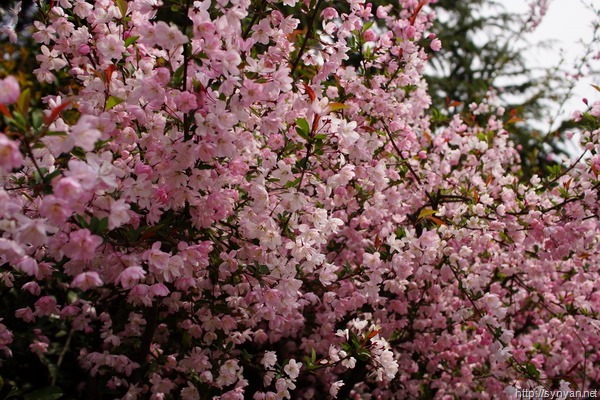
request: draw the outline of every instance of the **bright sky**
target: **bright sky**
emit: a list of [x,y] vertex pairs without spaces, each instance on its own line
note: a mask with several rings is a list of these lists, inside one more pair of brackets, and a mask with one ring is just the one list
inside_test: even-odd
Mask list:
[[[579,0],[550,0],[548,11],[541,23],[530,37],[533,42],[549,41],[549,47],[544,49],[537,49],[528,53],[528,57],[533,65],[546,67],[558,64],[563,56],[567,62],[566,67],[570,67],[585,53],[585,49],[581,41],[589,43],[592,37],[593,30],[592,25],[594,20],[598,21],[600,17],[591,11]],[[600,99],[600,93],[591,87],[590,83],[600,84],[596,76],[596,83],[588,77],[582,80],[577,86],[576,99],[569,102],[570,107],[581,108],[581,98],[586,97],[591,100],[595,98]],[[504,0],[503,3],[508,10],[527,11],[529,1],[517,0]],[[600,60],[595,60],[596,70],[600,67]]]
[[[586,7],[581,0],[549,0],[549,8],[541,23],[529,37],[533,43],[548,42],[548,47],[535,49],[527,53],[527,57],[533,67],[540,66],[545,68],[554,66],[559,64],[562,57],[566,62],[562,67],[572,70],[574,66],[585,53],[586,49],[582,42],[590,44],[592,38],[594,21],[600,21],[600,16]],[[592,102],[600,99],[600,93],[593,88],[591,84],[600,85],[600,59],[592,60],[592,67],[597,72],[596,76],[585,76],[578,81],[573,94],[563,107],[562,116],[567,117],[577,110],[585,110],[585,106],[582,102],[583,97]],[[508,9],[506,10],[527,12],[530,1],[516,0],[504,0],[500,2]],[[600,45],[596,41],[595,46],[596,54],[600,54]],[[545,130],[550,129],[547,122],[543,125]],[[579,152],[574,147],[575,153]],[[588,2],[596,0],[586,0]]]

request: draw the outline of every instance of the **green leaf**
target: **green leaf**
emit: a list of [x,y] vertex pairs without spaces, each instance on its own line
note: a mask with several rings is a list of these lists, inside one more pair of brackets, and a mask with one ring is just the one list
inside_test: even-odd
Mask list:
[[327,107],[328,111],[331,112],[337,111],[341,109],[346,109],[350,107],[342,103],[336,102],[333,103],[329,103]]
[[46,133],[46,136],[67,136],[67,133],[63,131],[50,131]]
[[121,16],[124,18],[126,16],[128,8],[128,4],[127,0],[115,0],[116,4],[121,13]]
[[125,47],[129,47],[132,44],[136,42],[139,38],[139,36],[129,36],[124,42]]
[[[174,72],[170,82],[169,86],[175,88],[179,88],[181,85],[183,81],[184,70],[185,64],[183,64]],[[200,90],[199,88],[196,90]]]
[[528,375],[535,377],[536,379],[539,378],[540,374],[540,373],[533,363],[529,362],[527,362],[525,366],[525,369]]
[[35,391],[24,395],[24,400],[55,400],[59,399],[63,396],[63,392],[61,388],[54,386],[48,386],[48,387],[41,389]]
[[86,152],[82,149],[78,147],[75,147],[71,152],[72,155],[80,159],[85,160],[86,158]]
[[107,111],[111,109],[117,105],[123,103],[125,100],[121,98],[114,96],[110,95],[106,102],[106,109]]
[[308,123],[305,118],[300,118],[296,120],[296,130],[299,135],[304,139],[308,141],[309,139],[310,132],[310,128]]
[[91,220],[90,225],[90,231],[95,234],[101,234],[107,230],[108,228],[108,217],[103,217],[105,218],[100,219],[94,216]]
[[21,132],[26,132],[27,130],[27,122],[23,115],[19,112],[15,110],[12,114],[13,118],[8,122],[11,123]]
[[438,210],[434,210],[427,208],[426,209],[422,209],[419,214],[417,219],[420,220],[428,216],[433,215],[438,212],[436,211]]
[[41,110],[36,110],[32,112],[31,117],[32,121],[32,125],[35,129],[39,129],[42,125],[44,116]]
[[17,110],[24,116],[26,116],[28,112],[30,104],[31,94],[31,92],[29,88],[28,88],[21,92],[21,93],[17,101],[16,106]]
[[373,20],[368,22],[363,26],[362,31],[364,32],[371,28],[374,25],[375,21]]
[[80,215],[75,215],[75,218],[79,224],[82,228],[88,228],[89,225],[88,224],[84,217]]
[[13,387],[9,393],[4,397],[4,400],[7,400],[11,398],[16,397],[21,395],[21,391],[16,387]]
[[266,275],[270,273],[270,269],[265,265],[261,265],[263,264],[259,265],[258,266],[258,272],[262,275]]

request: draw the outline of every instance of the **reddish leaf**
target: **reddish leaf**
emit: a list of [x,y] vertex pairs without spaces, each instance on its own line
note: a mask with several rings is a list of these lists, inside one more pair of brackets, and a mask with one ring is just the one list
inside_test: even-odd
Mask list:
[[314,91],[310,86],[303,82],[304,87],[311,100],[311,102],[314,102],[316,100],[316,96]]
[[6,117],[11,118],[12,118],[12,116],[10,112],[7,107],[3,104],[0,104],[0,112],[6,116]]
[[369,340],[376,336],[377,335],[382,331],[380,330],[373,330],[375,331],[371,331],[367,336],[367,340]]
[[106,70],[106,80],[107,86],[110,82],[112,77],[113,72],[116,71],[117,67],[113,64],[112,64],[108,66]]
[[433,222],[438,226],[445,225],[447,224],[441,219],[437,217],[430,215],[428,216],[426,216],[425,219],[427,219]]
[[316,114],[315,113],[311,129],[311,133],[317,132],[320,119],[320,115]]
[[48,125],[55,121],[58,117],[59,113],[69,106],[70,106],[71,102],[69,101],[65,101],[65,102],[54,108],[49,116],[45,118],[45,124]]
[[520,122],[525,121],[522,118],[514,116],[515,117],[511,117],[506,123],[506,124],[510,124],[518,122]]
[[411,25],[414,25],[419,12],[422,8],[427,2],[427,0],[421,0],[415,9],[412,15],[409,20]]

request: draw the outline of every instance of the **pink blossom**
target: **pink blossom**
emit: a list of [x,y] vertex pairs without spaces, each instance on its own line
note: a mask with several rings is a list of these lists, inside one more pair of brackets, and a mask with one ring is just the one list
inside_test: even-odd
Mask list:
[[590,113],[591,115],[596,117],[600,117],[600,101],[596,101],[591,108]]
[[42,54],[36,56],[36,58],[40,63],[42,67],[50,71],[54,70],[58,71],[68,64],[63,58],[62,58],[57,50],[50,50],[47,46],[43,45],[41,48]]
[[41,341],[35,340],[29,347],[30,350],[35,353],[39,355],[46,353],[48,349],[49,344]]
[[4,134],[0,133],[0,165],[4,170],[8,172],[15,168],[19,168],[23,163],[23,157],[21,152],[17,143],[11,140]]
[[15,310],[15,317],[21,319],[26,322],[31,322],[35,321],[35,317],[31,308],[27,307]]
[[19,241],[23,243],[27,243],[32,245],[36,247],[40,246],[46,243],[48,238],[47,235],[47,227],[42,219],[37,219],[35,220],[29,220],[28,222],[24,222],[20,228],[17,236]]
[[298,376],[300,372],[301,366],[302,368],[302,363],[298,363],[293,359],[288,362],[284,368],[284,372],[291,378],[289,379],[295,380]]
[[85,272],[76,276],[71,283],[71,287],[79,288],[84,291],[93,288],[103,285],[103,281],[97,272]]
[[123,40],[114,34],[110,34],[101,38],[98,42],[97,47],[100,53],[107,61],[114,60],[120,60],[123,54],[126,50]]
[[43,296],[35,302],[35,315],[39,317],[45,316],[49,316],[53,314],[57,314],[59,310],[58,308],[56,299],[50,296]]
[[53,182],[53,191],[56,196],[62,199],[69,200],[75,200],[79,197],[83,190],[80,184],[75,179],[68,177],[64,177]]
[[341,380],[340,380],[331,384],[329,391],[329,393],[333,398],[337,398],[338,393],[340,389],[345,383]]
[[41,294],[41,289],[38,283],[36,282],[31,281],[24,284],[21,288],[22,290],[26,291],[35,296],[39,296],[40,292]]
[[149,289],[148,294],[153,297],[163,297],[167,296],[170,292],[168,288],[163,284],[161,283],[160,283],[152,285]]
[[266,351],[261,361],[261,363],[267,370],[275,365],[277,361],[277,357],[275,352],[273,351]]
[[[35,276],[36,278],[41,279],[42,275],[40,274],[40,270],[38,262],[33,257],[25,256],[18,262],[17,267],[20,270],[31,276]],[[39,294],[39,288],[38,291]]]
[[15,77],[12,75],[0,80],[0,104],[9,105],[14,103],[18,100],[20,93],[20,87],[19,83]]
[[67,257],[77,260],[88,260],[93,257],[96,249],[102,242],[102,238],[93,234],[87,229],[81,229],[71,233],[69,236],[69,242],[64,246],[62,250]]
[[[13,335],[12,333],[4,324],[0,323],[0,350],[4,350],[8,347],[7,346],[11,344],[13,340]],[[0,319],[1,322],[4,319]]]
[[117,278],[116,283],[120,284],[123,288],[128,289],[132,288],[135,284],[144,278],[146,274],[146,272],[142,267],[138,266],[132,266],[127,268],[122,272],[121,272]]
[[25,253],[23,249],[17,242],[4,238],[0,238],[0,256],[2,260],[4,260],[15,263],[21,260]]
[[73,211],[67,201],[52,195],[50,195],[45,197],[42,201],[40,208],[40,214],[48,219],[51,223],[61,226],[59,225],[63,224],[72,213]]
[[[396,7],[352,0],[342,9],[335,2],[313,16],[309,1],[290,9],[296,0],[262,2],[259,11],[247,0],[189,1],[187,27],[164,20],[162,0],[56,0],[42,21],[34,22],[41,66],[34,72],[40,81],[69,84],[42,101],[47,124],[30,121],[41,105],[32,102],[27,118],[31,133],[9,128],[1,137],[0,242],[0,281],[15,299],[16,316],[0,323],[0,350],[18,357],[29,344],[12,338],[33,333],[33,350],[41,354],[66,344],[81,368],[78,375],[105,376],[111,397],[195,400],[207,394],[228,399],[246,399],[258,376],[256,399],[314,398],[352,389],[354,398],[419,398],[424,386],[434,388],[438,398],[500,398],[507,384],[523,387],[532,376],[525,363],[533,364],[544,381],[555,382],[569,375],[578,386],[600,376],[594,351],[598,346],[596,313],[600,310],[598,288],[598,135],[593,104],[578,135],[590,156],[568,165],[549,185],[545,176],[523,179],[518,150],[502,127],[503,113],[492,90],[465,111],[478,115],[476,122],[457,114],[432,124],[431,99],[423,75],[431,51],[442,50],[436,34],[429,34],[434,16],[424,1],[400,0]],[[318,369],[299,382],[304,360],[314,358]],[[364,41],[365,59],[357,66],[349,58]],[[313,39],[296,30],[312,20]],[[360,379],[347,380],[361,359]],[[74,336],[55,336],[64,327]],[[108,218],[108,230],[94,225]],[[126,379],[139,367],[134,383]]]
[[126,203],[124,199],[121,199],[116,201],[111,201],[110,211],[109,218],[109,229],[114,229],[127,223],[131,220],[129,213],[130,206]]
[[94,145],[101,135],[100,131],[94,128],[95,117],[89,116],[82,116],[78,121],[76,125],[72,127],[70,133],[70,137],[73,141],[75,146],[79,146],[85,150],[90,151],[94,149]]
[[442,43],[440,39],[434,38],[436,39],[433,39],[430,45],[430,48],[434,51],[436,52],[441,50],[442,46]]

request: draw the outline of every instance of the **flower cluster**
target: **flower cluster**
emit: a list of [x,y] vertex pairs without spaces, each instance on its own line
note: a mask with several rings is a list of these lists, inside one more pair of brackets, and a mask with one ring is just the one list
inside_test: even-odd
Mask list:
[[11,77],[2,81],[1,109],[8,127],[0,137],[0,291],[10,293],[11,309],[0,321],[0,347],[5,365],[14,365],[25,351],[44,361],[55,385],[60,386],[59,372],[70,362],[85,370],[77,385],[61,387],[72,396],[92,398],[103,392],[115,398],[252,399],[321,398],[320,388],[333,397],[422,398],[502,398],[508,386],[541,385],[550,389],[567,380],[579,388],[600,384],[598,321],[600,310],[599,104],[583,115],[582,144],[591,156],[527,182],[520,180],[518,155],[503,128],[504,116],[487,103],[474,106],[432,131],[427,110],[431,101],[422,75],[431,51],[440,50],[441,42],[428,31],[434,15],[425,1],[403,0],[393,6],[350,0],[329,5],[324,1],[210,0],[162,2],[158,0],[60,0],[41,5],[33,36],[40,45],[38,81],[50,83],[69,77],[69,88],[45,99],[44,111],[34,109]]

